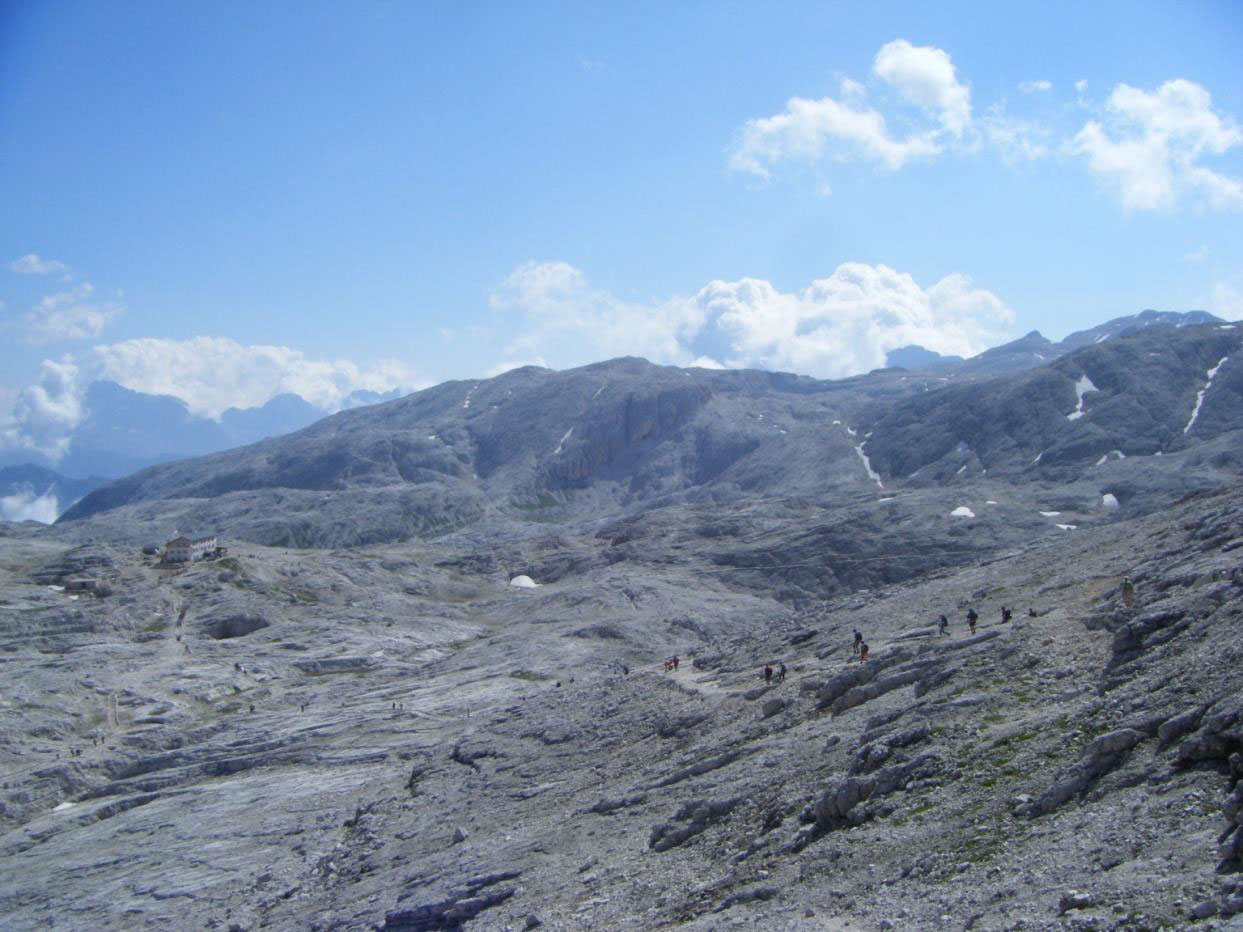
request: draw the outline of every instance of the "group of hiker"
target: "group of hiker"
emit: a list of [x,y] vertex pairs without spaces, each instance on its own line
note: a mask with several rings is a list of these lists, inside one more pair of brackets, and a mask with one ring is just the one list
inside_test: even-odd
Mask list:
[[852,652],[862,662],[866,661],[868,656],[869,647],[863,638],[861,632],[856,629],[853,632],[853,639]]
[[[761,674],[765,684],[785,681],[787,669],[783,662],[779,662],[775,671],[771,663],[765,665]],[[869,655],[869,646],[865,641],[863,635],[858,629],[854,629],[853,634],[852,654],[861,662],[866,662]],[[975,635],[980,616],[972,606],[967,612],[965,617],[971,635]],[[949,630],[950,621],[945,614],[940,614],[937,623],[938,635],[951,636]],[[664,661],[665,672],[675,672],[679,665],[679,657],[674,655]],[[1001,624],[1013,622],[1013,613],[1011,607],[1001,606]],[[1038,613],[1033,609],[1029,609],[1028,614],[1032,617],[1038,617]]]
[[[864,642],[863,635],[856,629],[853,633],[853,654],[862,662],[867,661],[869,646]],[[973,607],[968,609],[965,617],[971,635],[975,635],[980,616]],[[948,617],[943,613],[938,616],[937,626],[938,636],[950,636],[949,627],[950,623]],[[1001,606],[1001,624],[1013,622],[1013,613],[1011,607]],[[1034,609],[1030,609],[1028,614],[1032,617],[1039,617]]]

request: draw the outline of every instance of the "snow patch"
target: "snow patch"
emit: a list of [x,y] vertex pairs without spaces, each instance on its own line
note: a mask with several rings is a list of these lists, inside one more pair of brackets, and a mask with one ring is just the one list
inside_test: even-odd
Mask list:
[[1105,493],[1102,497],[1102,507],[1109,509],[1116,509],[1120,506],[1118,500],[1112,493]]
[[518,575],[510,580],[509,584],[510,588],[529,589],[537,588],[539,584],[535,583],[528,575]]
[[853,437],[857,435],[857,431],[849,426],[846,426],[846,430],[849,435]]
[[967,464],[964,464],[957,470],[956,475],[962,474],[967,468]]
[[563,436],[560,440],[556,448],[553,452],[553,456],[558,455],[562,452],[564,445],[570,438],[574,429],[572,426]]
[[1108,454],[1104,454],[1096,461],[1095,466],[1100,466],[1106,463],[1108,459]]
[[1211,387],[1214,378],[1223,365],[1230,356],[1226,356],[1219,360],[1218,364],[1207,371],[1206,376],[1207,380],[1203,389],[1199,391],[1196,400],[1192,413],[1188,422],[1183,430],[1184,434],[1188,433],[1197,420],[1205,396]]
[[1102,342],[1108,338],[1111,334],[1106,333],[1099,336],[1094,340],[1094,344]]
[[1066,531],[1077,529],[1077,525],[1069,524],[1056,524],[1056,527],[1063,530],[1068,530]]
[[1077,398],[1076,410],[1066,416],[1068,420],[1075,420],[1083,416],[1083,403],[1084,395],[1090,391],[1099,391],[1085,373],[1076,383],[1075,387]]
[[77,805],[75,802],[69,801],[64,801],[53,808],[52,812],[60,812],[72,808]]
[[993,500],[986,500],[985,504],[992,505],[997,505],[998,503],[997,501]]
[[1040,511],[1040,515],[1047,517],[1055,517],[1060,515],[1060,511]]
[[869,478],[873,480],[880,488],[884,488],[882,480],[879,474],[875,472],[871,466],[870,461],[863,449],[863,443],[853,447],[855,451],[861,460]]
[[884,497],[877,500],[879,504],[880,503],[890,502],[895,499],[892,497]]
[[958,506],[951,512],[951,516],[971,518],[975,517],[974,513],[968,506]]
[[604,389],[607,383],[602,383],[597,389],[593,395],[592,395],[590,400],[594,400]]
[[1033,459],[1032,464],[1036,464],[1040,462],[1043,456],[1043,450]]

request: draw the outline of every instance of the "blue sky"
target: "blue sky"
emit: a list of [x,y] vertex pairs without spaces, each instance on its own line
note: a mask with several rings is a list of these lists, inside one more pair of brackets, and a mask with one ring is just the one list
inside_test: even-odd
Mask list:
[[527,361],[561,368],[627,353],[678,364],[751,365],[836,377],[880,365],[886,350],[913,341],[946,352],[972,352],[1036,328],[1051,337],[1149,307],[1243,316],[1243,7],[1236,2],[1044,4],[744,4],[84,3],[0,4],[0,444],[45,444],[81,417],[81,390],[94,377],[179,395],[207,415],[292,390],[330,408],[349,390],[484,376]]

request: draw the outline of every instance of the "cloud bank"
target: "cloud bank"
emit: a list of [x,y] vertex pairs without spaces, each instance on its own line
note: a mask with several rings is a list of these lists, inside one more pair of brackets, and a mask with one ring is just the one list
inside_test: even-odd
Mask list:
[[782,370],[828,378],[843,377],[883,366],[889,350],[915,343],[944,354],[973,356],[1002,338],[1014,315],[1001,299],[987,290],[975,288],[967,276],[951,273],[925,289],[909,275],[880,264],[846,263],[797,292],[785,292],[761,278],[710,282],[693,295],[650,304],[629,303],[591,287],[582,272],[565,262],[531,263],[517,268],[493,294],[493,306],[514,316],[524,335],[508,347],[510,357],[560,367],[579,365],[610,356],[633,354],[666,364]]
[[397,360],[383,360],[366,369],[349,360],[309,360],[301,351],[284,346],[241,344],[229,338],[200,336],[185,340],[142,338],[94,347],[82,358],[82,370],[89,380],[109,379],[137,392],[173,395],[185,401],[193,414],[217,419],[226,408],[260,406],[279,393],[296,393],[314,405],[328,411],[337,410],[347,395],[360,388],[379,392],[420,384],[412,371]]
[[85,418],[84,397],[90,382],[108,379],[137,392],[172,395],[186,402],[192,414],[216,419],[229,407],[256,407],[283,393],[295,393],[327,412],[338,410],[349,394],[360,389],[382,392],[395,388],[410,389],[426,385],[403,363],[388,359],[366,368],[347,360],[316,360],[286,346],[244,345],[228,338],[197,337],[185,340],[146,338],[101,345],[80,354],[42,361],[36,382],[18,392],[6,416],[0,413],[0,447],[30,449],[57,461],[68,449],[71,431]]

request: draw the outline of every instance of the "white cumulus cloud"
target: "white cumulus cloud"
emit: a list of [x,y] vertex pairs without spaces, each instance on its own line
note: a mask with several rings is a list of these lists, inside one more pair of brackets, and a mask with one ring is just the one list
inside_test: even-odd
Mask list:
[[538,359],[560,369],[622,354],[641,355],[655,362],[700,366],[784,370],[824,377],[841,377],[883,366],[889,350],[914,343],[945,354],[974,355],[999,339],[1014,316],[1001,299],[987,290],[974,288],[967,276],[951,274],[925,289],[910,276],[882,265],[847,263],[798,292],[784,292],[768,281],[750,278],[710,282],[694,295],[645,304],[628,303],[590,286],[582,272],[565,262],[529,263],[516,270],[494,296],[495,307],[517,314],[524,334],[508,348],[514,359]]
[[705,312],[709,325],[724,335],[730,351],[723,361],[730,366],[785,370],[828,378],[842,377],[883,366],[889,350],[914,343],[941,353],[970,356],[985,349],[1000,336],[1014,315],[998,297],[989,291],[973,288],[968,277],[952,273],[925,290],[908,275],[884,266],[851,262],[840,265],[828,278],[816,280],[800,292],[782,292],[766,280],[712,281],[692,299]]
[[1213,108],[1208,90],[1184,78],[1165,82],[1154,93],[1119,83],[1110,95],[1104,122],[1089,121],[1069,143],[1068,152],[1086,157],[1090,170],[1101,180],[1116,189],[1126,210],[1168,210],[1189,199],[1218,209],[1243,208],[1243,180],[1217,172],[1202,163],[1204,156],[1219,155],[1243,144],[1243,132],[1230,116],[1219,115]]
[[31,275],[69,274],[70,270],[69,266],[63,262],[52,259],[42,259],[39,255],[31,253],[9,263],[10,270],[18,274]]
[[290,347],[245,345],[227,338],[197,337],[183,341],[151,338],[130,340],[97,346],[81,354],[42,361],[37,382],[19,391],[0,414],[0,448],[36,450],[55,461],[67,451],[74,428],[87,416],[83,399],[91,382],[108,379],[136,392],[173,395],[185,401],[193,414],[216,419],[229,407],[247,408],[262,405],[278,394],[294,393],[327,412],[338,410],[351,392],[361,389],[383,392],[396,388],[411,389],[426,385],[399,361],[387,360],[365,367],[348,360],[316,360]]
[[897,89],[906,100],[936,115],[944,128],[956,136],[961,135],[971,120],[970,91],[957,78],[955,68],[948,53],[941,49],[930,46],[915,46],[903,38],[888,43],[879,50],[874,62],[874,73]]
[[94,347],[83,357],[83,366],[91,380],[109,379],[137,392],[173,395],[187,402],[191,413],[216,419],[226,408],[259,406],[280,393],[295,393],[322,410],[336,410],[349,393],[358,389],[385,391],[397,387],[414,387],[415,375],[399,361],[385,360],[365,369],[348,360],[317,360],[307,358],[301,351],[285,346],[245,345],[228,338],[200,336],[185,340],[142,338]]
[[1042,79],[1037,80],[1030,80],[1021,82],[1018,86],[1020,91],[1024,93],[1035,93],[1046,92],[1052,89],[1053,85],[1050,81]]
[[27,343],[39,345],[96,338],[107,324],[123,312],[125,308],[118,302],[93,300],[93,286],[87,281],[70,289],[45,296],[25,317],[25,331]]
[[729,157],[731,168],[767,178],[776,164],[787,161],[814,163],[826,158],[870,162],[895,171],[911,160],[936,156],[944,149],[939,139],[947,133],[959,138],[971,122],[970,90],[958,81],[949,54],[935,47],[917,47],[902,38],[883,46],[874,60],[874,75],[893,88],[901,99],[934,117],[941,126],[929,126],[898,138],[890,129],[885,115],[867,103],[865,86],[849,78],[841,79],[841,99],[792,97],[780,113],[748,120],[740,129]]
[[785,110],[772,116],[749,120],[743,127],[731,158],[731,168],[767,177],[774,163],[786,160],[817,161],[829,154],[837,158],[857,158],[878,163],[889,169],[898,170],[910,159],[937,155],[942,149],[929,134],[916,134],[898,140],[890,134],[884,117],[875,109],[859,109],[830,98],[814,100],[794,97],[787,102]]
[[79,385],[79,368],[72,357],[68,355],[59,360],[44,360],[40,366],[38,381],[18,392],[12,406],[0,418],[0,446],[7,448],[25,448],[35,450],[56,460],[66,452],[69,442],[68,434],[80,421],[83,415],[82,389]]
[[690,360],[684,348],[685,337],[700,327],[701,317],[695,308],[676,301],[656,306],[628,302],[590,286],[582,272],[564,261],[531,262],[516,268],[491,295],[492,308],[519,314],[520,335],[505,348],[511,358],[551,360],[553,366],[575,365],[622,355],[642,355],[656,362],[681,364]]

